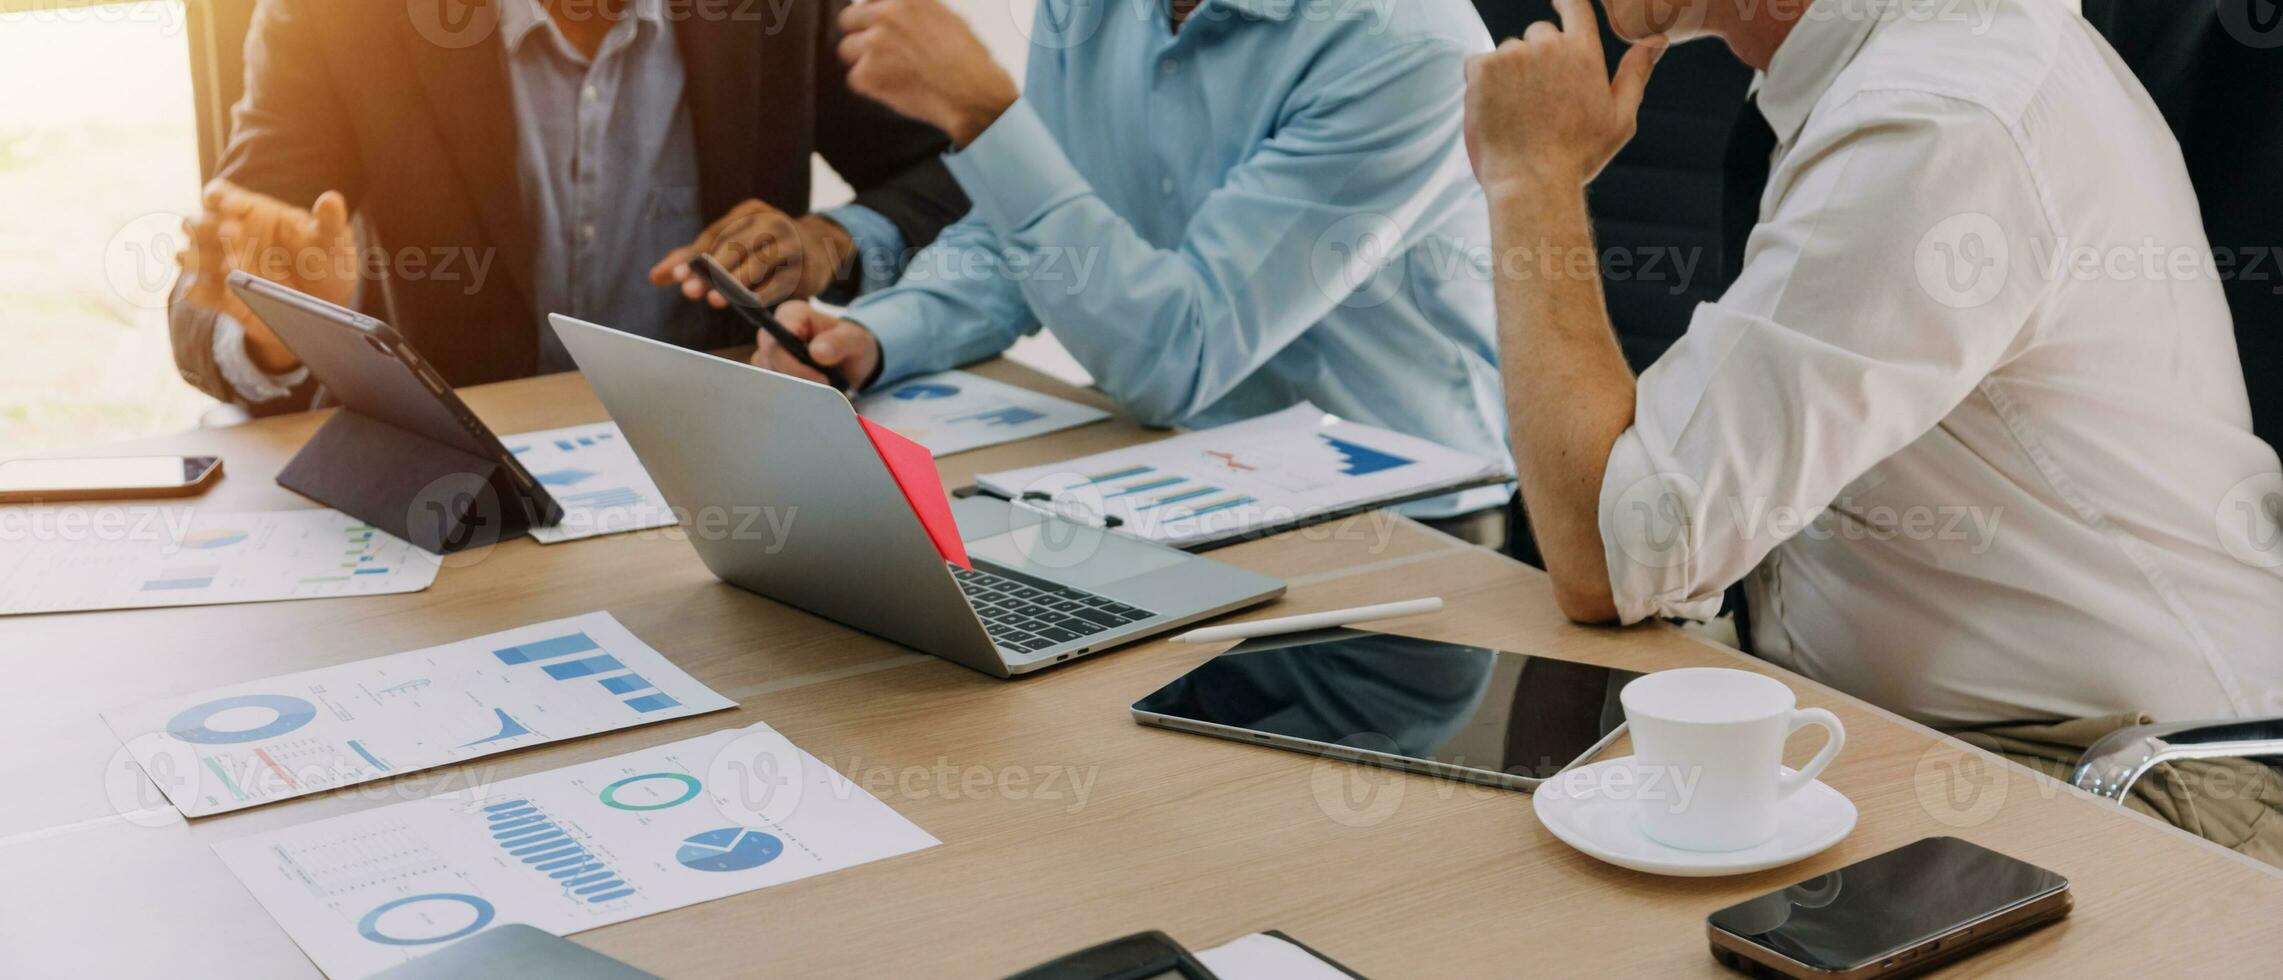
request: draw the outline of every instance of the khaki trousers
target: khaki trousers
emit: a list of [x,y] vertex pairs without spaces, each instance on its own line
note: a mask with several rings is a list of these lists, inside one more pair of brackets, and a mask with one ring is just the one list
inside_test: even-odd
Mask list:
[[[2283,772],[2256,759],[2186,760],[2155,767],[2135,783],[2125,805],[2266,863],[2283,868]],[[2101,737],[2124,728],[2153,723],[2154,719],[2141,713],[2060,722],[1986,727],[1951,732],[1956,738],[2066,782],[2070,778],[2082,753]]]

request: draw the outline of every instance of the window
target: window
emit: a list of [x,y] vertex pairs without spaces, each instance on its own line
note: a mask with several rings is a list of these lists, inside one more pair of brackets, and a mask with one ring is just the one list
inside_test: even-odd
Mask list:
[[0,351],[0,452],[116,441],[191,427],[214,402],[178,379],[167,334],[165,300],[182,242],[181,221],[196,210],[201,182],[185,8],[181,0],[96,4],[63,0],[0,0],[0,112]]

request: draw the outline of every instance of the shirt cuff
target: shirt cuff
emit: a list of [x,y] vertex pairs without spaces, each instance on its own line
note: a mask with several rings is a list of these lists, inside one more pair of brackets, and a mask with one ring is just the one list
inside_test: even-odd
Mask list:
[[871,388],[878,389],[916,375],[946,369],[950,365],[933,365],[941,350],[931,335],[925,308],[926,298],[920,290],[898,289],[864,298],[851,305],[844,318],[861,325],[873,334],[878,345],[881,361]]
[[946,165],[986,222],[1005,239],[1056,206],[1089,193],[1090,187],[1075,168],[1026,98],[1020,99],[963,151],[946,156]]
[[1659,468],[1637,429],[1629,428],[1614,443],[1599,494],[1598,521],[1614,604],[1623,623],[1632,624],[1654,617],[1708,621],[1718,616],[1725,591],[1699,595],[1693,590],[1702,543],[1694,516],[1700,512],[1702,487],[1687,475]]
[[244,326],[228,314],[215,314],[213,330],[213,353],[217,367],[224,380],[248,403],[257,404],[285,398],[310,376],[305,364],[283,374],[273,374],[263,370],[255,364],[246,349]]
[[822,297],[826,302],[844,304],[856,296],[869,294],[895,283],[902,273],[907,243],[901,231],[893,222],[873,209],[856,203],[821,212],[821,216],[833,221],[849,233],[857,253],[859,278],[854,284],[837,284]]

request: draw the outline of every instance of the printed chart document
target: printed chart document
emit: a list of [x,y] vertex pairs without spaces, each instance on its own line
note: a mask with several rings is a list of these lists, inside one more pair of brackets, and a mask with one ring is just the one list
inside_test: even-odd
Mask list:
[[432,584],[441,564],[438,558],[338,511],[322,509],[236,514],[205,514],[186,508],[103,507],[21,511],[0,539],[0,615],[171,606],[205,605],[417,592]]
[[1108,412],[958,370],[913,378],[858,400],[857,408],[862,415],[926,447],[937,457],[1039,436],[1108,418]]
[[424,800],[409,802],[220,843],[215,852],[321,969],[333,977],[362,977],[498,924],[520,923],[564,935],[924,849],[938,841],[762,723]]
[[1379,506],[1497,481],[1506,471],[1497,463],[1417,438],[1328,416],[1313,405],[1304,403],[1277,413],[1156,442],[1049,465],[979,476],[979,487],[1016,501],[1028,494],[1044,494],[1045,506],[1067,518],[1101,525],[1114,518],[1120,531],[1179,547],[1199,547]]
[[104,711],[103,718],[174,805],[189,818],[222,813],[514,749],[730,708],[732,702],[697,682],[602,611],[438,646]]
[[556,526],[531,528],[531,537],[545,545],[618,533],[677,525],[679,521],[614,422],[607,422],[502,437],[508,448],[564,509],[564,517]]

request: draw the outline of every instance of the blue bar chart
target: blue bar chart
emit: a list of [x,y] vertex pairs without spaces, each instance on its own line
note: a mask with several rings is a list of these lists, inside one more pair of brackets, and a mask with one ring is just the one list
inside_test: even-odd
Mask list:
[[699,683],[608,615],[598,612],[426,648],[127,706],[102,713],[115,735],[134,748],[136,761],[177,807],[190,817],[225,812],[530,746],[728,708],[733,704]]
[[636,895],[636,890],[601,860],[581,840],[531,802],[519,799],[482,807],[491,838],[508,856],[538,874],[543,874],[567,894],[587,904],[600,904]]
[[532,528],[532,538],[546,544],[675,524],[674,514],[614,422],[521,434],[511,439],[510,450],[565,510],[563,519],[552,527]]
[[652,691],[653,685],[639,673],[630,672],[622,661],[607,653],[590,655],[603,648],[585,633],[569,633],[547,639],[494,651],[494,655],[504,666],[535,665],[547,676],[557,682],[579,681],[590,678],[603,690],[615,695],[632,695],[623,702],[638,713],[646,714],[681,707],[681,702],[668,694]]

